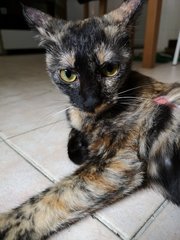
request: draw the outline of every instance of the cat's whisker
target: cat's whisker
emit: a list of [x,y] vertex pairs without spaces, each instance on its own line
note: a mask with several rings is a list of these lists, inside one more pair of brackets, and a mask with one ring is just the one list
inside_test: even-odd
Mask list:
[[[54,103],[64,103],[68,104],[70,102],[68,100],[64,99],[56,99],[58,100],[53,100]],[[52,104],[53,104],[53,103],[52,102]]]
[[133,103],[128,101],[124,101],[123,99],[123,101],[119,103],[120,104],[116,107],[118,107],[118,106],[124,104],[122,105],[136,106],[136,107],[139,106],[139,102],[135,100],[134,102],[133,100]]
[[130,99],[128,100],[132,99],[135,99],[140,101],[141,100],[151,100],[151,98],[139,97],[127,96],[123,96],[121,97],[117,97],[114,99],[128,99],[126,100]]
[[57,101],[53,101],[53,102],[45,106],[41,107],[41,111],[43,109],[46,113],[47,111],[47,115],[51,115],[51,113],[52,113],[57,109],[60,107],[63,108],[61,107],[65,108],[69,106],[69,103],[64,101],[65,102]]
[[54,122],[53,122],[49,125],[47,130],[46,131],[46,132],[40,140],[39,142],[41,143],[45,141],[46,141],[46,136],[49,136],[50,133],[55,130],[55,128],[59,125],[56,125],[62,121],[66,121],[66,117],[64,115],[64,118],[60,119],[57,118],[58,115],[62,113],[71,108],[73,107],[71,106],[68,107],[62,110],[56,112],[50,115],[49,116],[49,120],[53,120],[51,119],[54,118]]
[[44,114],[42,114],[40,122],[43,121],[51,122],[54,121],[52,122],[58,121],[58,114],[60,114],[64,112],[68,109],[72,107],[72,106],[67,107],[67,106],[66,104],[66,108],[63,109],[58,111],[58,108],[55,109],[51,111]]
[[69,102],[65,101],[57,100],[53,100],[53,102],[45,106],[44,108],[47,108],[57,106],[65,106],[69,105]]
[[67,110],[73,107],[71,106],[67,107],[66,108],[56,112],[49,114],[49,122],[51,119],[51,122],[53,117],[54,119],[55,120],[51,123],[49,125],[46,131],[43,135],[39,142],[41,143],[46,141],[46,138],[49,138],[49,134],[50,136],[51,132],[54,132],[56,127],[58,127],[58,124],[63,121],[66,121],[66,117],[65,116],[61,118],[58,118],[59,115],[63,113]]
[[52,115],[57,116],[59,114],[60,114],[73,107],[71,106],[68,107],[55,113]]
[[70,109],[71,107],[72,109],[72,106],[68,106],[70,107],[67,107],[64,109],[54,112],[52,112],[49,116],[50,118],[54,118],[55,120],[59,120],[57,118],[59,117],[57,116],[63,113],[67,111],[66,110]]
[[139,106],[139,103],[135,104],[137,103],[132,103],[134,104],[126,102],[121,102],[120,104],[132,106],[137,106],[135,107]]
[[117,94],[119,95],[123,94],[127,92],[129,92],[133,90],[138,89],[144,87],[148,87],[150,85],[145,84],[147,85],[143,85],[136,87],[123,91]]

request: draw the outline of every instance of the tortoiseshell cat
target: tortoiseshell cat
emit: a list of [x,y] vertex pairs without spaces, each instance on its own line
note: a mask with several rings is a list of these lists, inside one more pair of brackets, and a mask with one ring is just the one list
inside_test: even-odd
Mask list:
[[45,239],[53,233],[66,227],[89,214],[110,204],[142,187],[155,183],[166,198],[177,204],[180,204],[180,112],[179,108],[180,102],[180,84],[168,85],[158,82],[131,70],[131,61],[132,55],[129,29],[143,1],[139,0],[128,0],[122,4],[120,8],[100,18],[85,19],[74,23],[55,19],[37,10],[30,8],[24,8],[25,15],[29,22],[39,33],[41,45],[47,49],[47,69],[54,82],[63,92],[69,96],[73,107],[66,113],[72,129],[70,135],[68,147],[69,156],[75,163],[84,163],[77,171],[63,180],[30,199],[19,207],[7,213],[0,215],[0,239],[12,240],[33,239],[31,240]]

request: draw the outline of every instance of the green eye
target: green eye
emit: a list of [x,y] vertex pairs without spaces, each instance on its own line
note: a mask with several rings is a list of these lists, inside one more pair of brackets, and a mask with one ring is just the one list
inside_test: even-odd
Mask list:
[[119,65],[117,64],[108,64],[102,68],[102,72],[104,76],[108,77],[112,77],[116,75],[118,73],[119,69]]
[[70,83],[74,82],[77,78],[77,74],[71,71],[71,70],[66,69],[64,70],[60,70],[60,76],[62,80],[68,83]]

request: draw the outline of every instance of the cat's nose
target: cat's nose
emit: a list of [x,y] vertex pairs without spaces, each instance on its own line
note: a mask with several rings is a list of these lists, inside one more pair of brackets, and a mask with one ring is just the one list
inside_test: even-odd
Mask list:
[[96,106],[100,104],[100,98],[99,98],[95,96],[89,96],[85,101],[84,99],[83,105],[86,111],[93,112],[94,112]]

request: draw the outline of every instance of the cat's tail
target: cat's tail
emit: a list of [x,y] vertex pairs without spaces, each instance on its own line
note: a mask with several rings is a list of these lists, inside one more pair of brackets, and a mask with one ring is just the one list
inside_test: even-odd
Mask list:
[[6,214],[0,215],[0,240],[21,240],[25,239],[34,240],[46,239],[46,237],[57,231],[62,229],[77,221],[91,213],[129,194],[141,185],[143,181],[143,174],[141,164],[137,159],[137,154],[132,152],[121,154],[121,157],[114,158],[106,164],[94,163],[88,162],[73,174],[36,196],[32,198],[17,208]]

